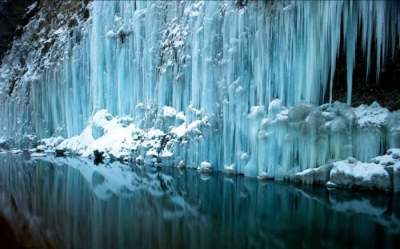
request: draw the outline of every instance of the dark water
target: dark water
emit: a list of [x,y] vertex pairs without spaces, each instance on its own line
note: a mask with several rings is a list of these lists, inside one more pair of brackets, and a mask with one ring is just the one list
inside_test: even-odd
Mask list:
[[13,228],[19,241],[27,241],[32,249],[34,244],[41,248],[95,249],[106,248],[192,249],[229,248],[294,248],[400,248],[400,197],[396,195],[373,194],[369,193],[350,194],[343,192],[329,192],[321,188],[302,189],[278,183],[261,183],[254,179],[241,177],[228,177],[219,173],[207,178],[192,170],[179,171],[171,168],[160,171],[136,167],[132,169],[117,163],[107,166],[94,166],[91,162],[72,158],[66,159],[51,158],[41,159],[27,159],[22,157],[2,154],[0,158],[0,211]]

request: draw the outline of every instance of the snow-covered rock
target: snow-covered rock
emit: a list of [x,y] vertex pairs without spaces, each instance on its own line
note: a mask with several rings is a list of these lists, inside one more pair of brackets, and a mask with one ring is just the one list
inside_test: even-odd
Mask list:
[[373,190],[374,189],[387,191],[392,189],[391,178],[384,165],[372,163],[365,163],[357,161],[350,160],[344,160],[333,163],[333,167],[330,173],[330,177],[328,185],[332,187],[342,188],[367,189]]
[[56,148],[68,150],[72,151],[85,157],[92,155],[93,151],[97,150],[113,156],[117,158],[130,155],[131,150],[136,150],[140,146],[148,148],[149,151],[158,144],[153,140],[163,135],[162,132],[158,133],[152,130],[147,133],[136,127],[133,123],[127,124],[124,119],[117,117],[113,117],[107,110],[101,110],[96,113],[89,122],[89,124],[80,135],[67,139],[60,143]]
[[203,161],[198,168],[198,171],[203,174],[211,174],[212,172],[212,167],[211,163],[207,162],[208,161]]
[[330,173],[331,170],[333,166],[332,163],[315,168],[307,169],[301,172],[297,173],[289,178],[289,181],[299,184],[318,185],[324,185],[329,181]]
[[52,137],[40,140],[39,144],[36,148],[40,151],[55,151],[56,147],[64,141],[64,138],[60,136],[56,137]]
[[[180,144],[185,144],[192,140],[202,135],[202,130],[207,127],[208,123],[207,118],[200,120],[195,120],[189,124],[177,122],[178,126],[169,126],[163,130],[153,128],[147,129],[137,128],[131,118],[127,116],[120,117],[111,115],[108,111],[103,109],[98,111],[89,119],[87,127],[79,135],[66,139],[59,137],[53,137],[41,140],[35,151],[46,152],[56,152],[57,150],[79,155],[83,157],[93,157],[95,151],[99,153],[104,153],[104,158],[113,159],[130,160],[135,161],[139,164],[153,164],[157,163],[170,164],[178,163],[178,156],[175,151]],[[172,118],[175,120],[176,117],[183,122],[185,118],[182,113],[177,112],[172,108],[168,107],[163,109],[160,113],[160,118]]]
[[287,178],[288,181],[299,184],[307,184],[311,185],[315,184],[320,185],[325,185],[330,188],[361,189],[378,190],[400,192],[400,149],[389,149],[386,154],[373,158],[368,162],[361,162],[351,156],[345,160],[338,161],[315,168],[307,169]]
[[357,125],[360,127],[370,127],[372,126],[377,127],[381,127],[384,125],[389,114],[390,113],[388,109],[381,107],[378,102],[374,102],[370,105],[361,105],[358,107],[353,109],[356,116]]
[[266,172],[262,171],[264,172],[259,173],[259,175],[257,177],[258,180],[263,181],[274,180],[274,177],[270,175]]
[[226,174],[231,175],[236,174],[235,168],[234,165],[226,165],[224,168],[223,172]]
[[356,160],[346,160],[335,162],[330,174],[330,180],[328,185],[332,187],[347,188],[358,188],[369,189],[386,190],[384,191],[392,190],[396,192],[400,191],[400,149],[389,149],[385,155],[375,157],[368,162],[360,162]]

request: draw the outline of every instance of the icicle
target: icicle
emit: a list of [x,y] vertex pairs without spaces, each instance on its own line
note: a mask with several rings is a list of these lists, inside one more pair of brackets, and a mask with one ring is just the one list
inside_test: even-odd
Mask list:
[[[166,106],[185,113],[187,124],[207,117],[211,129],[203,134],[203,139],[178,150],[179,158],[193,165],[206,161],[217,167],[253,175],[262,174],[281,175],[326,163],[330,159],[356,154],[366,158],[380,151],[385,144],[378,148],[362,150],[354,147],[361,143],[362,131],[358,136],[352,128],[351,119],[343,114],[325,118],[326,112],[315,107],[329,101],[323,97],[329,95],[330,108],[346,110],[333,102],[334,78],[339,48],[345,49],[346,63],[347,104],[351,104],[352,89],[357,40],[359,36],[367,63],[367,78],[370,73],[373,48],[377,56],[376,66],[377,78],[387,57],[393,56],[399,47],[400,31],[399,7],[393,1],[296,1],[269,3],[262,1],[249,2],[245,7],[239,8],[231,1],[161,2],[143,1],[93,1],[90,11],[91,17],[65,45],[65,57],[58,68],[46,69],[32,85],[22,81],[9,97],[4,89],[9,89],[12,68],[17,66],[10,57],[0,70],[1,94],[0,119],[1,136],[34,133],[41,137],[61,135],[67,137],[79,134],[86,125],[87,120],[99,109],[106,109],[114,115],[130,115],[143,130],[155,126],[158,110]],[[275,99],[280,99],[280,107],[286,106],[290,111],[277,120],[269,114]],[[326,130],[321,132],[315,127],[333,117],[333,127],[319,127]],[[382,143],[384,135],[373,133],[375,147]],[[261,106],[266,110],[252,117],[255,106]]]

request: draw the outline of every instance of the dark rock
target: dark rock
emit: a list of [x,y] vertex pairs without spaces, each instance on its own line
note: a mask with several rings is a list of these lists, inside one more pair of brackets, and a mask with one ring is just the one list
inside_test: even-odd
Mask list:
[[55,152],[55,156],[58,157],[65,157],[65,155],[66,151],[63,149],[56,149]]
[[104,152],[103,152],[96,150],[93,152],[94,158],[94,164],[97,165],[103,163],[104,159]]
[[9,150],[10,148],[10,142],[9,140],[1,139],[0,142],[0,150]]
[[5,52],[9,49],[11,44],[13,40],[21,31],[21,27],[25,25],[29,20],[30,17],[34,14],[36,9],[27,15],[27,8],[36,1],[34,0],[2,0],[0,3],[0,57],[0,62]]
[[257,176],[257,179],[261,181],[273,181],[276,179],[272,176],[268,175],[261,175]]
[[[363,53],[361,41],[362,41],[361,36],[357,38],[356,57],[353,74],[352,99],[352,106],[358,106],[362,104],[370,104],[376,101],[384,107],[388,108],[390,110],[395,110],[400,109],[400,84],[397,83],[400,81],[400,67],[398,66],[400,63],[400,51],[390,59],[387,59],[384,63],[379,77],[377,77],[376,70],[376,50],[372,48],[370,72],[368,77],[366,77],[366,59]],[[347,86],[346,53],[341,49],[336,64],[336,68],[333,85],[333,100],[337,100],[342,102],[346,102],[347,94]],[[329,91],[326,91],[325,101],[329,101]],[[358,35],[362,35],[360,31]]]
[[34,149],[36,153],[43,153],[44,151],[45,150],[40,147],[38,147]]

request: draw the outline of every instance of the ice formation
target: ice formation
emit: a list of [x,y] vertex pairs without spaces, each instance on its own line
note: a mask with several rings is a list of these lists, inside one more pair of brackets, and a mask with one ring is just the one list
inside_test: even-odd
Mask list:
[[[384,146],[399,146],[398,141],[394,145],[388,142],[393,135],[388,129],[387,120],[399,113],[392,113],[375,103],[352,108],[343,103],[336,102],[331,105],[314,106],[310,104],[300,104],[291,108],[283,107],[280,100],[273,100],[269,106],[269,111],[259,107],[254,107],[248,115],[250,125],[249,130],[250,145],[248,151],[240,154],[240,160],[243,167],[238,169],[234,163],[222,168],[226,173],[242,173],[249,176],[257,176],[261,179],[268,179],[272,177],[280,177],[307,169],[323,165],[331,161],[353,156],[365,161],[380,154]],[[168,165],[185,165],[196,168],[203,173],[210,173],[213,167],[212,163],[206,160],[202,160],[199,154],[193,153],[193,149],[203,149],[206,135],[213,131],[213,127],[207,117],[187,123],[187,117],[181,112],[177,112],[174,108],[165,106],[158,113],[154,113],[154,126],[147,129],[137,127],[130,116],[113,116],[106,110],[100,110],[91,117],[87,126],[79,135],[66,139],[59,137],[50,138],[41,140],[36,150],[52,152],[58,149],[86,157],[93,156],[93,152],[97,150],[105,153],[106,158],[125,160],[133,160],[138,163]],[[368,113],[368,115],[358,115],[361,113]],[[139,104],[140,109],[145,108]],[[154,112],[149,110],[145,112]]]
[[[33,134],[40,138],[63,136],[68,139],[61,144],[84,155],[87,149],[101,149],[119,157],[124,156],[136,148],[134,136],[144,136],[143,144],[149,141],[159,145],[166,136],[176,142],[174,149],[165,151],[167,157],[173,155],[175,163],[183,162],[194,167],[201,167],[202,162],[207,162],[211,168],[255,176],[280,176],[325,164],[330,160],[354,156],[361,160],[367,160],[384,152],[387,148],[400,147],[400,112],[390,113],[376,104],[353,109],[342,103],[332,103],[333,79],[338,52],[341,47],[346,53],[348,105],[351,103],[352,77],[357,39],[360,38],[369,73],[370,65],[376,65],[377,77],[384,62],[392,56],[399,47],[400,29],[399,5],[392,1],[288,1],[271,3],[267,1],[250,2],[244,7],[237,6],[234,1],[200,1],[196,2],[168,1],[94,1],[89,6],[91,18],[71,30],[64,26],[56,27],[52,35],[61,41],[50,51],[63,53],[57,65],[48,66],[46,60],[39,60],[37,50],[31,49],[24,63],[13,59],[13,48],[4,60],[0,73],[0,137],[7,139]],[[115,119],[98,122],[99,115],[119,116],[124,119]],[[29,36],[29,28],[37,25],[33,20],[25,29],[23,39]],[[160,156],[161,151],[149,149],[146,153]],[[189,134],[192,139],[186,143],[182,138]],[[373,48],[377,62],[371,62]],[[14,68],[26,68],[19,71]]]
[[288,180],[296,183],[316,185],[325,185],[331,188],[347,188],[364,189],[400,192],[400,149],[389,149],[386,154],[372,158],[366,162],[362,162],[352,157],[350,157],[345,160],[340,160],[315,168],[307,169],[288,178]]

